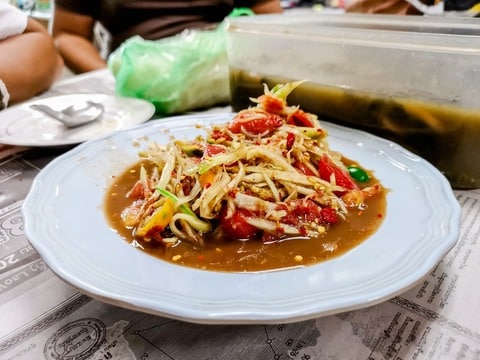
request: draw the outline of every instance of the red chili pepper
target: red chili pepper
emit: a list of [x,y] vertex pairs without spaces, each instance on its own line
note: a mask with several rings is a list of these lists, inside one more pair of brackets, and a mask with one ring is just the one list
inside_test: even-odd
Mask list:
[[293,133],[289,132],[287,134],[286,140],[286,144],[287,150],[293,149],[292,148],[295,142],[295,135]]

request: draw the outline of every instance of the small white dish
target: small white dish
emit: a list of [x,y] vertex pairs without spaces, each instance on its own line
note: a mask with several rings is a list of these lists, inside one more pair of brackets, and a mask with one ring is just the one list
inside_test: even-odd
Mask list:
[[[155,112],[155,108],[150,102],[140,99],[101,94],[69,94],[32,100],[8,108],[0,112],[0,143],[12,145],[38,147],[59,146],[76,144],[106,135],[115,130],[126,129],[149,120]],[[60,110],[77,103],[82,103],[90,101],[103,105],[105,110],[98,120],[80,127],[69,129],[59,122],[31,108],[34,104],[46,105],[56,110]]]
[[233,114],[210,114],[173,117],[155,121],[82,144],[49,163],[36,178],[23,205],[25,232],[29,240],[53,271],[63,279],[96,299],[119,306],[196,323],[217,324],[275,323],[299,321],[377,304],[405,291],[422,279],[455,244],[459,236],[461,211],[448,182],[441,173],[426,161],[393,143],[363,132],[325,123],[331,148],[360,163],[365,168],[374,170],[376,176],[388,190],[386,216],[379,230],[356,248],[335,259],[304,268],[254,273],[234,273],[205,271],[180,266],[160,260],[132,247],[109,227],[103,208],[105,191],[113,177],[138,160],[137,153],[151,142],[165,143],[173,136],[182,139],[191,139],[204,132],[197,124],[226,123]]

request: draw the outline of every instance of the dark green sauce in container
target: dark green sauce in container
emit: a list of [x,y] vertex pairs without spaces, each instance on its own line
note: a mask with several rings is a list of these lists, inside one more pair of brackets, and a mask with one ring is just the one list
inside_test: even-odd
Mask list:
[[[459,189],[480,188],[480,106],[476,109],[457,107],[454,100],[449,104],[416,100],[405,97],[388,97],[339,87],[325,86],[307,81],[297,88],[288,98],[289,105],[299,105],[304,110],[318,115],[319,119],[367,131],[398,143],[414,153],[426,159],[440,170],[447,178],[453,187]],[[276,76],[270,76],[233,68],[230,72],[230,84],[233,111],[238,111],[251,105],[250,98],[258,96],[264,92],[263,83],[270,88],[277,84],[295,80]]]

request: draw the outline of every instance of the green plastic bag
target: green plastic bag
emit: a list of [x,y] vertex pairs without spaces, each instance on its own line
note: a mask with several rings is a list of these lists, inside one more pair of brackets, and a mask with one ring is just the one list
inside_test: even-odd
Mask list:
[[[153,103],[158,114],[171,114],[228,103],[230,99],[228,62],[226,46],[227,38],[225,23],[221,23],[215,30],[187,30],[178,35],[154,41],[145,40],[137,35],[127,40],[108,57],[108,65],[116,80],[116,94],[144,99]],[[237,9],[229,16],[235,16],[251,14],[250,10]]]

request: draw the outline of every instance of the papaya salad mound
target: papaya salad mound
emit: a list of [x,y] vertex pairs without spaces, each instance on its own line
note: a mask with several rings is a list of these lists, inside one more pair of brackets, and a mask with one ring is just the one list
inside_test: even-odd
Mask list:
[[233,115],[229,123],[204,127],[205,135],[189,140],[172,139],[168,144],[150,143],[147,149],[140,151],[138,162],[117,177],[106,193],[105,210],[112,227],[133,246],[159,258],[181,265],[207,270],[245,272],[280,269],[314,264],[340,255],[360,244],[379,228],[385,215],[386,207],[386,191],[371,171],[329,147],[327,133],[314,114],[304,112],[297,106],[289,106],[286,101],[288,95],[300,82],[278,85],[252,101],[252,106]]

